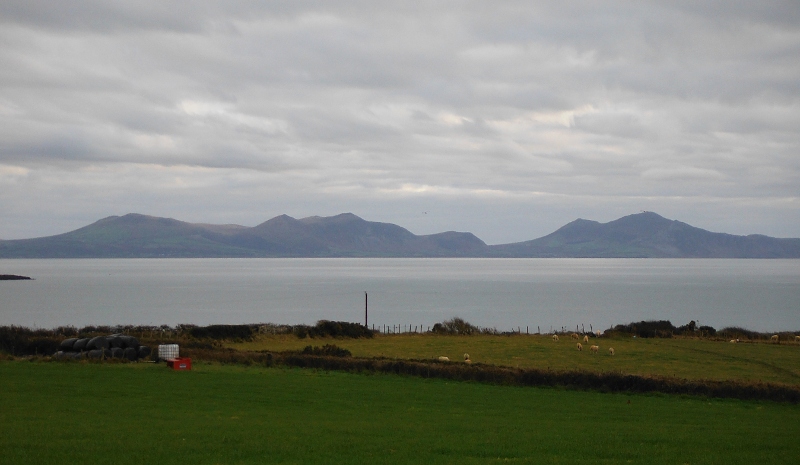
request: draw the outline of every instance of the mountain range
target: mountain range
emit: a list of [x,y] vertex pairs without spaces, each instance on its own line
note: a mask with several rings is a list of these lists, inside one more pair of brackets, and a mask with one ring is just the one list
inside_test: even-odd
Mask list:
[[300,219],[282,215],[255,226],[201,224],[137,214],[107,217],[75,231],[48,237],[14,240],[0,240],[0,258],[147,258],[170,257],[508,257],[673,258],[800,258],[800,239],[787,239],[756,235],[741,236],[710,232],[648,211],[623,217],[607,223],[578,219],[541,238],[519,243],[488,245],[471,233],[450,231],[431,235],[416,235],[398,225],[367,221],[350,213],[327,217],[316,216]]

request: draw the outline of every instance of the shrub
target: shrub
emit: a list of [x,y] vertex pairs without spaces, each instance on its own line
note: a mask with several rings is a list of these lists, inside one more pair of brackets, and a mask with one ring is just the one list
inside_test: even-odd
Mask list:
[[218,340],[223,339],[235,339],[248,340],[252,339],[253,333],[253,329],[248,325],[211,325],[204,327],[193,327],[189,330],[189,334],[193,337],[199,339],[214,339]]
[[716,329],[710,326],[705,326],[705,325],[699,327],[699,331],[700,331],[702,336],[715,336],[717,332]]
[[303,325],[297,325],[294,329],[294,333],[298,338],[313,337],[358,338],[364,337],[371,338],[374,336],[374,332],[361,324],[355,323],[337,321],[319,320],[315,326],[311,327]]
[[33,355],[51,355],[59,350],[60,340],[53,335],[51,331],[39,329],[33,330],[27,328],[15,326],[4,326],[0,328],[0,351],[14,356]]
[[630,323],[626,325],[617,325],[611,330],[614,332],[626,334],[632,334],[643,338],[654,337],[669,338],[673,336],[677,330],[669,320],[660,320],[658,321],[642,321],[635,323]]
[[349,357],[352,355],[350,351],[346,349],[339,347],[335,345],[327,344],[321,347],[314,346],[308,345],[303,349],[302,354],[307,355],[329,356],[340,357]]
[[477,334],[481,334],[481,329],[467,322],[463,318],[456,317],[449,320],[446,320],[440,323],[436,323],[433,327],[431,331],[438,334],[459,334],[464,335]]
[[727,339],[747,339],[754,340],[766,338],[769,336],[767,335],[739,327],[725,327],[718,332],[723,337]]

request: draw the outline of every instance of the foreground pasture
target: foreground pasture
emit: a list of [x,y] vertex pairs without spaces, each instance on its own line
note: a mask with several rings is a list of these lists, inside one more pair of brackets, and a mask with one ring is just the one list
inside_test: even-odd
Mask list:
[[21,361],[0,361],[0,464],[69,463],[193,463],[197,464],[298,463],[473,463],[502,462],[531,463],[723,463],[790,462],[800,454],[800,405],[662,396],[628,395],[462,383],[384,375],[363,375],[295,369],[223,366],[199,363],[192,372],[174,372],[155,364],[48,363]]
[[[647,339],[625,337],[615,338],[591,338],[584,351],[577,350],[575,341],[566,336],[555,342],[548,336],[540,335],[495,336],[491,335],[453,336],[426,334],[402,334],[398,335],[381,335],[371,339],[300,339],[292,335],[259,335],[253,341],[224,344],[228,347],[241,350],[267,350],[272,351],[299,350],[308,345],[335,344],[351,351],[353,356],[435,360],[440,356],[446,356],[454,361],[463,360],[462,354],[469,353],[473,362],[513,367],[601,372],[613,371],[644,376],[656,375],[695,380],[728,380],[746,382],[766,382],[800,386],[800,343],[737,343],[693,338]],[[589,345],[599,344],[599,353],[593,354],[588,350]],[[611,346],[616,350],[613,358],[607,351]]]

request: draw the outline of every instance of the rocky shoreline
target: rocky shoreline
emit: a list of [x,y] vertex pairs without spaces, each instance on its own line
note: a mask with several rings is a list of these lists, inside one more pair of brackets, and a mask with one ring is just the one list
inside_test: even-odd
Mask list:
[[4,274],[0,274],[0,281],[9,280],[32,280],[33,278],[25,276],[15,275]]

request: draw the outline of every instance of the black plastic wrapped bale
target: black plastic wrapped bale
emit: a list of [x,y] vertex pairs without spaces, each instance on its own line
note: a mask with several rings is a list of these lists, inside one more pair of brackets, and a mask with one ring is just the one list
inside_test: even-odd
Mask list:
[[123,335],[124,336],[120,336],[124,343],[123,348],[132,348],[136,349],[140,346],[139,342],[135,337]]
[[136,349],[132,347],[128,347],[123,350],[123,358],[127,359],[131,361],[135,361],[137,358],[138,352],[137,354],[137,349]]
[[59,348],[60,351],[69,352],[73,351],[74,344],[80,339],[76,338],[69,338],[64,340],[60,343]]
[[59,350],[65,352],[69,352],[73,351],[73,347],[76,341],[78,341],[78,338],[69,338],[62,341],[59,346]]
[[73,346],[73,350],[78,352],[83,351],[88,349],[86,347],[90,339],[86,338],[82,338],[75,341],[75,342]]
[[122,338],[118,335],[112,335],[106,337],[109,343],[109,347],[113,349],[114,348],[123,348],[124,342]]
[[53,356],[57,359],[62,360],[73,360],[80,359],[82,355],[80,352],[71,352],[59,351]]
[[122,358],[124,353],[124,349],[118,347],[114,347],[110,349],[112,358]]
[[88,341],[86,348],[90,350],[95,350],[93,349],[101,350],[109,348],[109,344],[107,339],[103,336],[99,336],[91,339]]
[[92,349],[94,350],[89,350],[87,354],[88,358],[93,359],[100,359],[104,356],[103,352],[105,352],[101,349]]
[[151,349],[147,346],[141,345],[138,349],[138,358],[145,359],[143,358],[148,358],[151,354]]

